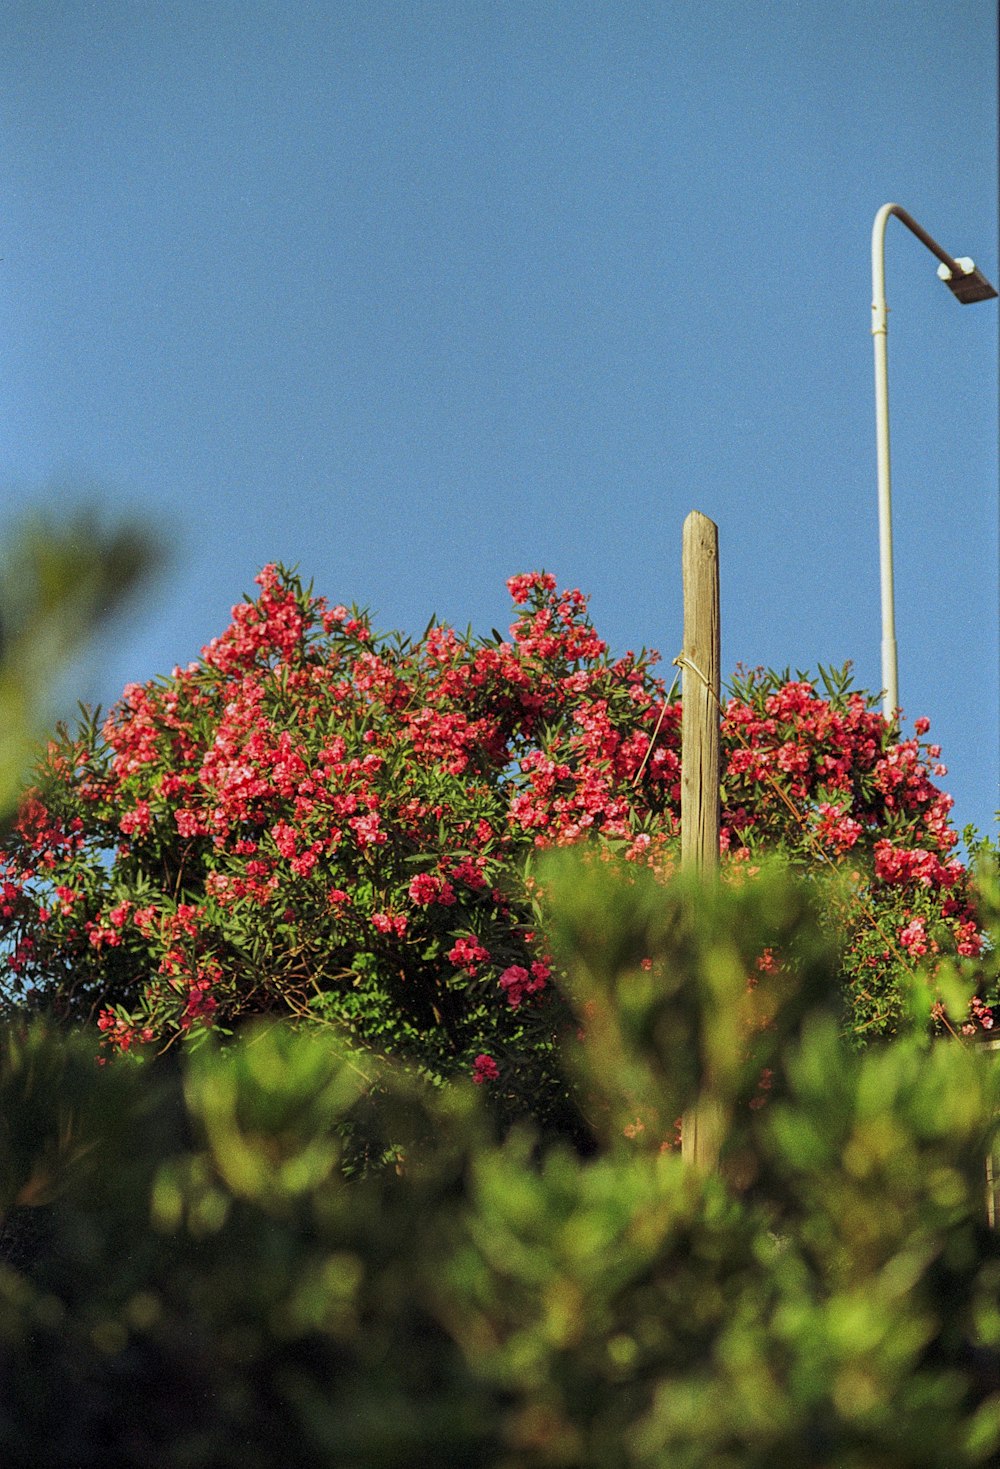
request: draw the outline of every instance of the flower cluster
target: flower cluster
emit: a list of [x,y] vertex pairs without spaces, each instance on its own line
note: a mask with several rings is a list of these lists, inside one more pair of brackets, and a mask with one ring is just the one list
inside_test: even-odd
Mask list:
[[[369,1044],[412,1057],[431,1073],[501,1083],[512,1108],[557,1088],[552,1060],[565,1018],[537,926],[537,903],[527,871],[535,848],[590,838],[634,861],[667,870],[675,859],[680,819],[681,707],[654,674],[656,654],[611,656],[589,621],[585,597],[538,573],[510,579],[516,615],[508,637],[473,638],[434,623],[419,642],[377,634],[364,610],[329,605],[279,566],[259,575],[259,596],[234,609],[231,624],[193,663],[162,680],[128,687],[105,721],[53,741],[0,856],[0,923],[8,994],[33,996],[67,1016],[96,1016],[109,1046],[123,1051],[269,1011],[340,1022]],[[937,747],[895,737],[869,699],[827,673],[823,695],[811,682],[757,671],[738,678],[722,712],[723,854],[733,868],[776,846],[811,870],[825,864],[854,883],[846,917],[845,986],[862,1025],[892,1028],[899,966],[919,956],[975,955],[980,941],[966,871],[956,859]]]
[[778,848],[818,880],[831,879],[830,907],[844,944],[844,977],[857,1031],[871,1033],[892,1031],[902,1012],[900,972],[920,959],[931,968],[948,956],[975,958],[983,950],[967,869],[953,854],[959,838],[948,819],[953,800],[931,780],[946,774],[939,745],[921,743],[931,724],[924,716],[915,721],[916,738],[899,740],[868,697],[850,688],[849,671],[821,670],[825,698],[810,681],[758,670],[742,671],[723,710],[721,736],[724,753],[721,843],[733,860],[746,860],[764,848]]

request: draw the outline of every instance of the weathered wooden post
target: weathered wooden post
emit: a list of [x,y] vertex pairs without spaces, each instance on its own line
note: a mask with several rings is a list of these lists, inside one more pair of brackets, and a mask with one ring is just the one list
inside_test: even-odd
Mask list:
[[[691,511],[684,522],[682,552],[684,620],[682,670],[681,867],[710,879],[719,863],[719,721],[721,680],[718,527],[699,511]],[[682,1156],[701,1172],[709,1172],[717,1166],[722,1140],[722,1116],[712,1096],[705,1095],[685,1114],[682,1124]]]

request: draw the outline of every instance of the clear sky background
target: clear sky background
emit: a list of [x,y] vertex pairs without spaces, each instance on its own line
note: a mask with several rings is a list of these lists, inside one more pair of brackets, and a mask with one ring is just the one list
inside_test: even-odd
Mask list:
[[[432,612],[464,629],[508,626],[507,576],[538,567],[589,593],[596,626],[616,651],[655,645],[668,663],[681,644],[680,535],[685,513],[698,507],[720,525],[724,674],[740,662],[806,669],[853,660],[860,685],[878,690],[880,629],[870,299],[870,227],[879,205],[897,200],[953,253],[969,255],[997,283],[997,38],[993,0],[602,0],[92,0],[5,0],[0,21],[0,458],[5,522],[16,506],[97,498],[109,516],[136,515],[169,532],[173,559],[95,664],[86,693],[108,704],[124,686],[186,662],[219,631],[265,561],[296,563],[331,600],[370,605],[379,626],[420,634]],[[992,831],[998,780],[997,303],[960,307],[935,277],[935,260],[894,220],[887,250],[898,635],[904,727],[926,714],[948,761],[957,821]]]

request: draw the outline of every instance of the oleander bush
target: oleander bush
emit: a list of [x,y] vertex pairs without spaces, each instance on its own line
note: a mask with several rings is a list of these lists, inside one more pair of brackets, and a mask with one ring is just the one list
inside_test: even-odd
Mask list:
[[[13,1469],[313,1465],[344,1469],[448,1464],[501,1469],[772,1469],[772,1465],[949,1469],[996,1463],[1000,1450],[1000,1250],[985,1222],[985,1156],[995,1142],[1000,1077],[972,1040],[931,1040],[922,1026],[861,1051],[843,1036],[837,996],[840,958],[816,912],[814,888],[778,871],[703,890],[630,864],[556,853],[539,870],[555,967],[573,1023],[563,1061],[585,1102],[596,1146],[588,1157],[523,1122],[498,1142],[480,1088],[464,1081],[441,1088],[361,1046],[346,1027],[298,1028],[267,1018],[228,1043],[172,1050],[143,1066],[94,1063],[95,1033],[69,1033],[43,1021],[7,1026],[0,1064],[0,1202],[7,1224],[36,1220],[0,1266],[0,1458]],[[725,1120],[721,1171],[702,1178],[673,1147],[676,1117],[709,1098]],[[984,874],[985,921],[994,923],[995,884]]]
[[[462,635],[433,621],[420,640],[376,633],[364,611],[329,604],[281,567],[259,575],[259,595],[234,609],[232,624],[188,667],[126,692],[104,721],[95,714],[51,742],[0,855],[0,989],[10,1013],[39,1012],[66,1023],[97,1022],[105,1051],[139,1053],[234,1030],[258,1016],[335,1026],[438,1083],[463,1075],[481,1085],[502,1128],[527,1115],[551,1132],[582,1139],[586,1133],[557,1061],[568,1014],[544,931],[535,867],[542,850],[588,840],[601,852],[668,876],[678,856],[681,704],[654,675],[655,654],[611,656],[589,620],[585,598],[539,573],[510,579],[515,618],[508,637]],[[939,748],[890,726],[845,674],[822,673],[822,692],[807,677],[751,671],[740,674],[722,708],[722,871],[734,882],[774,851],[809,878],[840,951],[837,985],[845,1029],[862,1041],[905,1025],[919,968],[929,1024],[975,1027],[992,1024],[993,988],[970,994],[970,1011],[947,1019],[953,963],[975,963],[983,946],[971,874],[956,856]]]

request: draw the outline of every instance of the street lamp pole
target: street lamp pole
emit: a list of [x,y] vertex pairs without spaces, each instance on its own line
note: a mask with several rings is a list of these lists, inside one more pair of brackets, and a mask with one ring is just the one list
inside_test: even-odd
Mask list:
[[967,257],[953,258],[903,209],[895,203],[883,205],[876,215],[872,233],[872,332],[874,347],[882,636],[881,650],[882,662],[883,711],[887,721],[892,722],[898,708],[898,671],[895,626],[891,504],[891,481],[887,354],[888,310],[885,293],[885,233],[889,217],[894,214],[940,261],[938,274],[962,305],[995,298],[998,292]]

